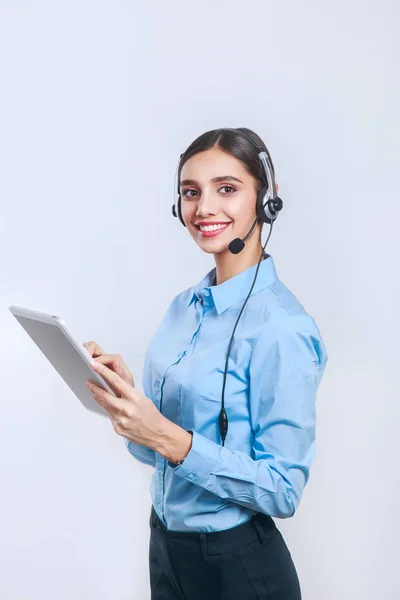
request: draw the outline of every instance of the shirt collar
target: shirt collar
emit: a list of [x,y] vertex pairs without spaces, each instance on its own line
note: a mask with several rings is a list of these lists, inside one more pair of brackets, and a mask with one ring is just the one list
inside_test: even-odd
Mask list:
[[[203,301],[204,295],[208,298],[212,296],[218,315],[235,304],[245,299],[249,293],[255,274],[257,268],[257,264],[243,271],[227,280],[221,284],[215,286],[216,271],[216,267],[209,271],[201,281],[197,285],[192,288],[193,292],[190,296],[189,306],[197,299]],[[260,264],[255,284],[251,292],[251,296],[260,291],[273,284],[278,278],[274,262],[272,256],[263,251],[264,260]]]

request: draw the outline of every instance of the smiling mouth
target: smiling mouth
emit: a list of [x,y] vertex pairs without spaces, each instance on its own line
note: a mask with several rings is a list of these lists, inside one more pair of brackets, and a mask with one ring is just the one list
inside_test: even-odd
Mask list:
[[196,225],[195,226],[199,232],[202,237],[213,237],[221,233],[227,229],[231,223],[231,222],[224,224],[224,226],[219,226],[219,227],[206,230],[205,229],[201,229],[200,226]]

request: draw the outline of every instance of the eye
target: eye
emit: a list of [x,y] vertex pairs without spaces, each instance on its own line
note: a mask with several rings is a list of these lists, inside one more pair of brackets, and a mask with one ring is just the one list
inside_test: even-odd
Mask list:
[[[234,191],[236,191],[236,190],[233,186],[227,185],[225,185],[221,187],[220,190],[228,188]],[[224,195],[226,195],[225,193]]]
[[[200,192],[192,188],[191,189],[187,189],[183,190],[181,195],[186,198],[190,198],[195,197],[192,195],[193,191],[196,195]],[[223,195],[228,195],[236,190],[237,189],[232,186],[228,185],[225,185],[220,187],[218,191],[220,191],[224,189],[228,189],[233,191],[231,192],[225,193],[224,191]]]
[[187,197],[191,198],[193,196],[188,196],[189,191],[190,192],[194,192],[193,191],[197,193],[197,191],[193,189],[187,189],[183,191],[182,194],[183,197]]

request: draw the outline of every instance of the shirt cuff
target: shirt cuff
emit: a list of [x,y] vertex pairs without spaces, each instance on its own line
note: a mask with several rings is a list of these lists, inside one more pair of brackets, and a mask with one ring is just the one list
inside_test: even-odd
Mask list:
[[192,445],[184,461],[181,465],[175,465],[169,461],[167,461],[168,466],[179,476],[192,482],[198,485],[203,486],[208,479],[211,473],[216,470],[217,465],[221,462],[220,450],[224,448],[216,443],[203,436],[195,431],[190,430],[193,436]]

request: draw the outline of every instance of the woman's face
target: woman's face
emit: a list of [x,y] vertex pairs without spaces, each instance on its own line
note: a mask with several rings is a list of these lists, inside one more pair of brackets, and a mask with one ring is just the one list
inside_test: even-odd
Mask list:
[[[180,176],[181,210],[183,219],[190,233],[195,241],[205,252],[216,254],[226,251],[230,242],[237,237],[243,238],[248,232],[253,223],[256,216],[257,183],[254,177],[247,172],[241,161],[218,148],[213,148],[194,155],[187,160],[182,168]],[[212,235],[208,232],[202,232],[198,226],[199,222],[214,223],[222,222],[227,225]],[[258,240],[261,224],[257,224],[252,236],[252,240]]]

